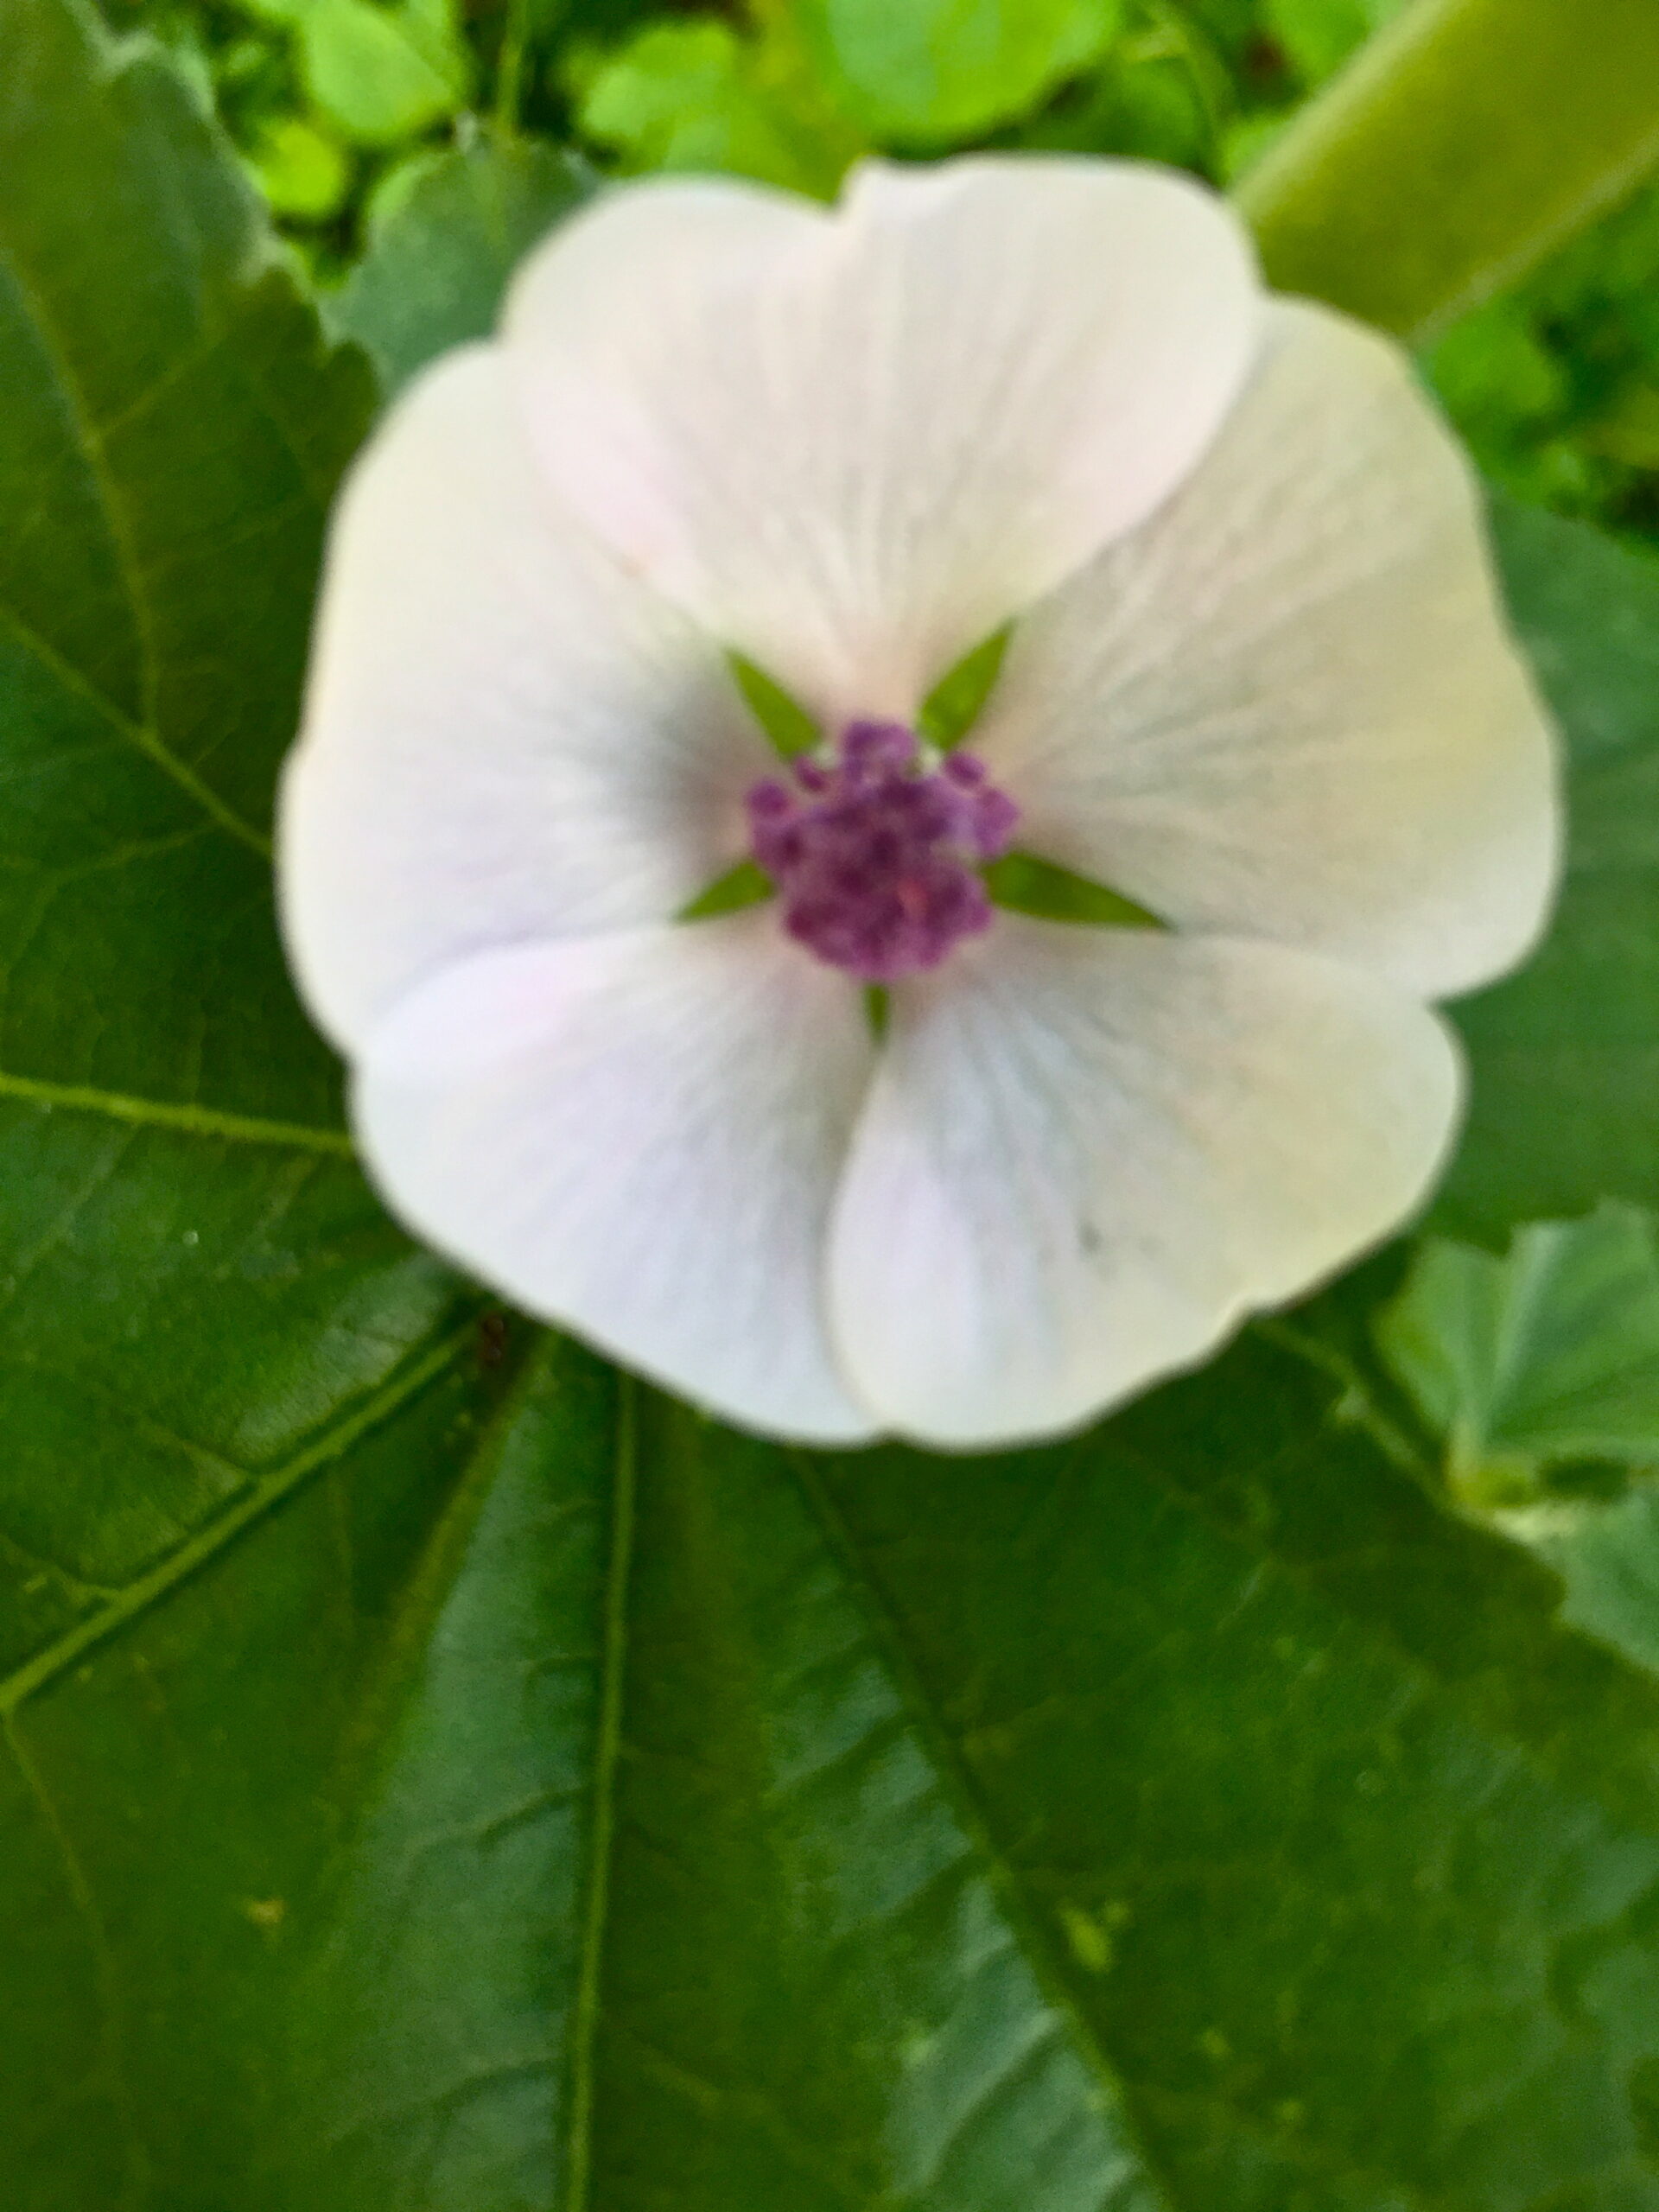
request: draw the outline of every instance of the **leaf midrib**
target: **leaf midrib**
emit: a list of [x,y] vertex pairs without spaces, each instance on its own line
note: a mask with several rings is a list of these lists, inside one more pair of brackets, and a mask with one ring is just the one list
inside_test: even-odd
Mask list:
[[1024,1885],[996,1840],[989,1814],[911,1653],[902,1625],[868,1568],[853,1532],[807,1456],[793,1450],[786,1455],[799,1491],[876,1639],[901,1705],[912,1726],[917,1729],[1014,1936],[1045,1997],[1068,2025],[1073,2047],[1103,2090],[1146,2174],[1170,2212],[1179,2204],[1171,2176],[1165,2172],[1129,2113],[1127,2084],[1080,2006],[1056,1945],[1029,1903]]
[[[1070,2026],[1077,2054],[1107,2091],[1143,2165],[1171,2212],[1181,2202],[1171,2177],[1150,2148],[1130,2109],[1141,2093],[1116,2067],[1112,2056],[1077,1999],[1065,1956],[1031,1905],[1019,1872],[997,1844],[990,1815],[909,1647],[904,1626],[869,1568],[856,1537],[807,1455],[793,1451],[787,1455],[798,1487],[874,1631],[906,1714],[920,1736],[1040,1988]],[[1344,1613],[1421,1690],[1445,1700],[1484,1738],[1508,1745],[1531,1771],[1555,1789],[1562,1781],[1525,1735],[1505,1728],[1465,1694],[1465,1686],[1365,1616]],[[1286,1559],[1266,1542],[1206,1510],[1203,1498],[1170,1482],[1154,1460],[1141,1452],[1127,1455],[1139,1475],[1173,1497],[1185,1511],[1262,1562],[1290,1586],[1333,1609],[1338,1602],[1316,1573]],[[1211,2091],[1201,2101],[1310,2173],[1319,2172],[1350,2184],[1367,2179],[1366,2173],[1301,2138],[1281,2138],[1264,2124],[1263,2115]],[[1392,2174],[1377,2175],[1412,2212],[1451,2212],[1449,2202],[1426,2195]],[[1617,1827],[1630,1825],[1615,1807],[1604,1806],[1604,1815]]]

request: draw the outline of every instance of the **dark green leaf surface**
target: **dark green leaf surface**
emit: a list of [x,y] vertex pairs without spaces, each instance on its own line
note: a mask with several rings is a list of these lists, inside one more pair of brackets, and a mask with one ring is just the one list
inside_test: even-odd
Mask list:
[[1513,616],[1566,735],[1570,845],[1560,907],[1544,945],[1519,975],[1461,1004],[1456,1014],[1472,1060],[1472,1094],[1467,1134],[1436,1210],[1437,1226],[1495,1245],[1525,1221],[1578,1216],[1609,1197],[1656,1209],[1659,1203],[1659,568],[1620,551],[1587,528],[1504,501],[1496,512],[1498,548]]
[[[263,850],[274,766],[291,727],[325,497],[371,404],[354,359],[328,357],[189,105],[148,60],[112,68],[63,0],[6,0],[0,27],[0,484],[21,524],[0,554],[0,1414],[8,1444],[0,1494],[0,1986],[13,2031],[0,2081],[0,2202],[25,2212],[1659,2212],[1659,1688],[1632,1610],[1573,1593],[1592,1640],[1560,1622],[1560,1582],[1515,1543],[1451,1516],[1351,1418],[1341,1388],[1263,1333],[1070,1446],[980,1459],[789,1453],[738,1438],[479,1304],[386,1224],[339,1134],[333,1071],[282,980]],[[1640,926],[1649,878],[1630,808],[1653,745],[1630,563],[1517,519],[1508,540],[1524,620],[1583,749],[1586,855],[1560,949],[1469,1012],[1478,1080],[1497,1087],[1459,1200],[1502,1224],[1555,1173],[1622,1190],[1618,1127],[1595,1116],[1605,1024],[1634,1045],[1641,988],[1597,934]],[[1545,1033],[1573,1040],[1577,1126],[1503,1147]],[[1577,988],[1618,966],[1623,998]]]
[[9,2021],[0,2195],[22,2209],[244,2204],[276,2110],[270,2004],[288,1902],[338,1826],[326,1778],[363,1660],[474,1421],[469,1300],[390,1227],[353,1167],[338,1119],[336,1071],[293,1002],[272,925],[267,837],[273,769],[292,732],[320,534],[333,482],[372,404],[360,362],[332,359],[255,224],[245,188],[173,77],[146,56],[113,66],[75,15],[48,0],[10,0],[0,18],[0,1707],[5,1719],[0,1974]]

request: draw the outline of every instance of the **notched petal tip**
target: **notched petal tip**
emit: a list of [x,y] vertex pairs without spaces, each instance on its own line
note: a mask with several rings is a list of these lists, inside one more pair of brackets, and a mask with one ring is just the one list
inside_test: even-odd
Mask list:
[[1214,194],[1142,165],[1043,156],[969,157],[926,168],[867,163],[830,212],[750,188],[677,181],[627,188],[556,233],[514,285],[505,329],[543,466],[588,521],[658,588],[831,721],[869,713],[908,719],[943,669],[1163,499],[1208,445],[1247,373],[1259,339],[1258,293],[1248,244],[1236,218]]

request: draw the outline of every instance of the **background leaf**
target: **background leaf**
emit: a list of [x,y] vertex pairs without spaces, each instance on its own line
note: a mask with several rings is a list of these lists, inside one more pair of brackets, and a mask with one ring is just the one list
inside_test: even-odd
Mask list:
[[392,1230],[359,1179],[338,1122],[337,1071],[293,1003],[273,929],[266,840],[273,772],[292,729],[325,506],[373,398],[359,359],[331,357],[257,223],[251,197],[170,72],[141,52],[118,62],[54,0],[16,0],[0,16],[0,498],[13,521],[0,556],[0,717],[6,763],[0,895],[0,1415],[8,1443],[0,1539],[5,1885],[0,1974],[16,2035],[4,2086],[4,2195],[22,2208],[246,2202],[281,2110],[269,2004],[288,1912],[337,1825],[327,1782],[359,1670],[479,1419],[470,1296]]
[[1029,110],[1054,85],[1100,59],[1122,20],[1119,0],[801,0],[801,22],[830,81],[852,116],[880,139],[930,143],[976,133]]
[[271,121],[260,132],[251,165],[256,182],[273,211],[315,220],[336,213],[345,200],[351,181],[349,156],[334,139],[296,116]]
[[1464,1497],[1495,1504],[1537,1495],[1545,1470],[1582,1460],[1659,1466],[1659,1252],[1649,1218],[1627,1207],[1604,1207],[1580,1222],[1535,1224],[1517,1233],[1503,1260],[1473,1248],[1431,1240],[1417,1256],[1406,1286],[1381,1317],[1378,1333],[1382,1353],[1431,1427],[1448,1441],[1448,1478]]
[[1334,73],[1382,25],[1398,15],[1408,0],[1266,0],[1264,20],[1271,35],[1280,41],[1301,75],[1311,83],[1319,84]]
[[725,22],[707,20],[650,24],[588,75],[577,105],[579,126],[590,138],[620,155],[630,169],[707,169],[748,176],[817,197],[831,197],[849,162],[867,146],[854,124],[836,108],[807,66],[792,12],[778,6],[766,16],[759,37],[744,36]]
[[472,76],[471,54],[461,38],[450,0],[403,0],[396,9],[378,4],[378,0],[306,0],[296,19],[302,76],[310,96],[323,116],[347,137],[372,145],[395,143],[453,113],[465,103]]
[[334,304],[331,320],[339,334],[358,340],[375,362],[386,391],[395,391],[423,362],[450,346],[491,334],[508,276],[526,251],[554,224],[579,207],[592,189],[593,178],[574,158],[534,141],[486,139],[431,160],[378,228],[372,245]]

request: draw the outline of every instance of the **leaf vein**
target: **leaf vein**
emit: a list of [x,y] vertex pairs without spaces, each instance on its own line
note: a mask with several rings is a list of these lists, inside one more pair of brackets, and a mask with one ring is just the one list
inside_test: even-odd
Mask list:
[[614,1840],[616,1780],[621,1745],[637,1483],[637,1403],[634,1385],[620,1376],[610,1550],[603,1600],[601,1689],[588,1877],[577,1981],[572,2009],[569,2079],[569,2153],[563,2212],[588,2212],[592,2164],[597,2030],[601,2005],[602,1961],[610,1902],[610,1873]]
[[219,827],[265,857],[270,853],[270,840],[246,823],[163,741],[154,724],[156,682],[155,643],[148,602],[140,587],[141,571],[118,492],[105,461],[102,442],[54,321],[38,292],[11,254],[3,258],[36,327],[43,350],[54,366],[74,439],[98,493],[137,633],[143,662],[146,714],[136,721],[87,680],[10,606],[3,609],[21,639],[86,699],[101,707],[111,723],[204,809]]
[[132,1126],[162,1128],[221,1141],[353,1157],[353,1142],[345,1131],[232,1113],[190,1103],[167,1102],[27,1077],[0,1070],[0,1098],[11,1097],[49,1109],[59,1109],[96,1115]]
[[126,2202],[134,2206],[149,2195],[147,2164],[137,2122],[137,2105],[126,2059],[126,2042],[118,1967],[99,1904],[74,1845],[21,1732],[15,1712],[7,1709],[3,1715],[4,1733],[13,1761],[54,1847],[73,1911],[85,1936],[97,1986],[103,2030],[100,2068],[111,2101],[123,2114],[126,2152]]
[[1117,2116],[1164,2204],[1173,2204],[1176,2196],[1162,2174],[1141,2130],[1130,2126],[1125,2084],[1072,1991],[1054,1943],[1027,1903],[1014,1865],[997,1842],[988,1810],[937,1709],[909,1649],[899,1622],[816,1468],[803,1452],[787,1454],[799,1489],[871,1623],[902,1702],[913,1720],[1021,1950],[1053,2012],[1066,2023],[1073,2047],[1098,2082],[1109,2108]]
[[310,1478],[331,1464],[357,1440],[395,1413],[436,1379],[474,1341],[476,1321],[470,1316],[464,1326],[445,1337],[282,1466],[267,1474],[232,1503],[227,1510],[126,1587],[116,1599],[80,1621],[0,1682],[0,1715],[8,1715],[73,1667],[85,1654],[168,1596],[175,1588],[207,1565],[249,1527],[278,1505]]

